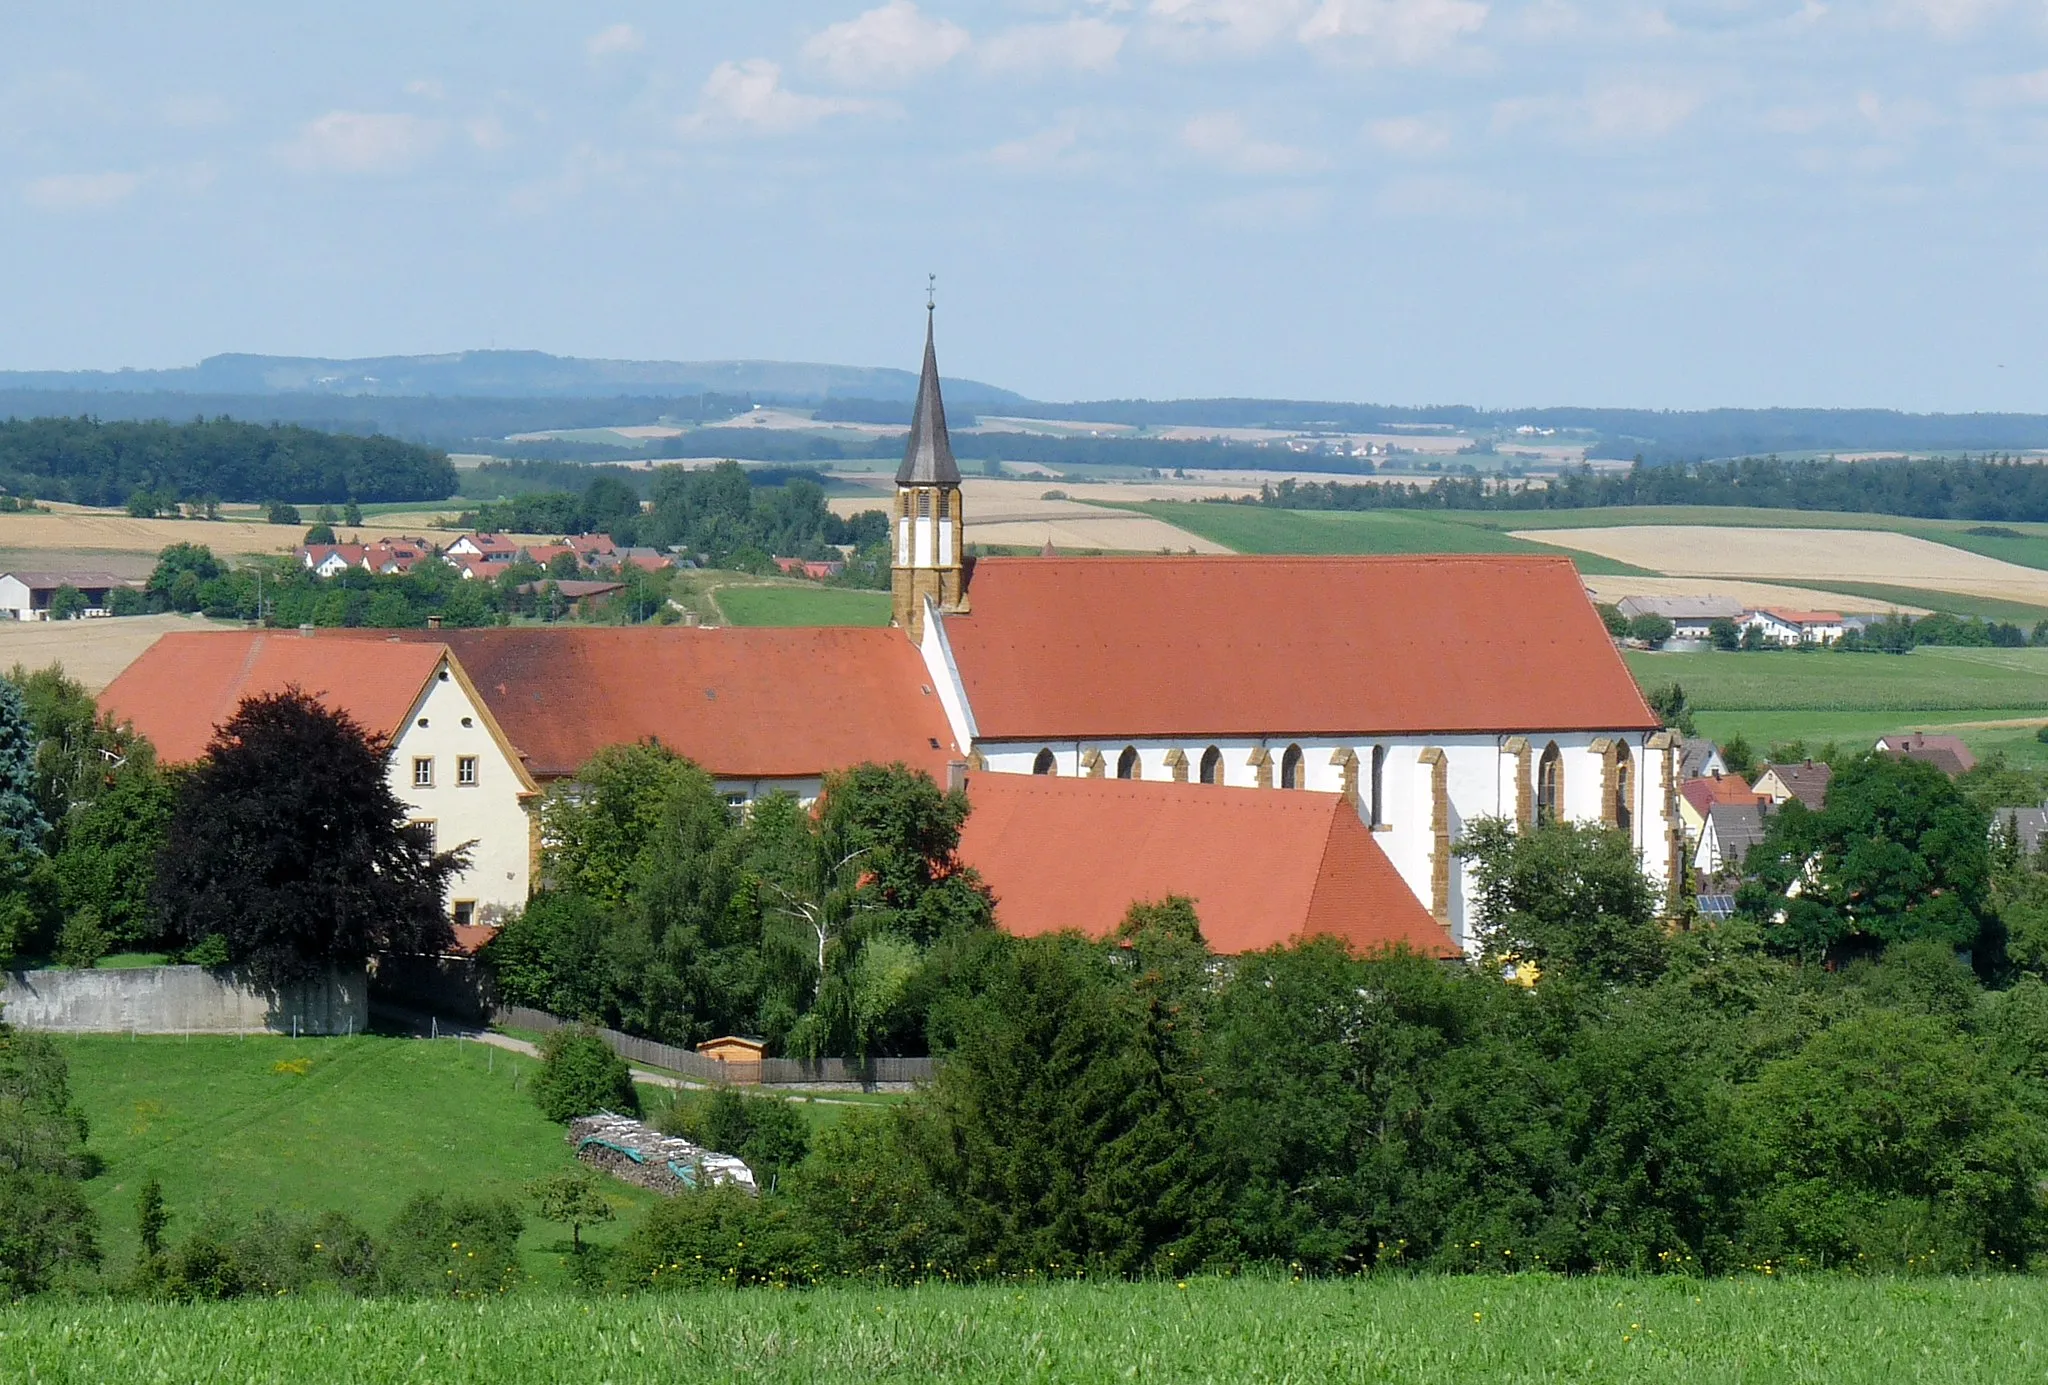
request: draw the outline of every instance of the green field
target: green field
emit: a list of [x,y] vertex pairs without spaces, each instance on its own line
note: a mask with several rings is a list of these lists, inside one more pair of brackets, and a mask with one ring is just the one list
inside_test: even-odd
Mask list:
[[2020,1276],[1992,1280],[1744,1279],[1717,1281],[1467,1276],[1300,1283],[1248,1280],[864,1290],[707,1292],[616,1300],[535,1295],[479,1305],[409,1301],[283,1301],[191,1306],[41,1301],[10,1309],[0,1335],[0,1377],[83,1385],[112,1380],[472,1383],[766,1381],[1176,1382],[1341,1381],[1460,1385],[1470,1382],[1686,1382],[1690,1385],[1956,1385],[2039,1380],[2048,1372],[2048,1283]]
[[891,616],[891,596],[885,592],[817,586],[760,586],[726,586],[715,591],[715,602],[731,624],[743,626],[887,626]]
[[[264,1207],[315,1213],[337,1208],[378,1229],[417,1191],[519,1197],[524,1182],[574,1164],[562,1128],[543,1119],[529,1092],[535,1061],[474,1043],[378,1037],[308,1039],[61,1036],[75,1096],[91,1122],[90,1148],[106,1162],[103,1172],[83,1186],[103,1219],[103,1240],[112,1264],[125,1264],[134,1252],[134,1204],[141,1181],[156,1176],[178,1218],[174,1235],[211,1207],[244,1217]],[[529,1270],[547,1276],[562,1229],[533,1222],[523,1247]],[[655,1195],[618,1183],[607,1188],[621,1218],[650,1203]],[[602,1241],[624,1234],[621,1222],[597,1230]]]
[[1500,530],[1437,514],[1412,511],[1289,511],[1256,506],[1187,502],[1148,502],[1124,507],[1150,514],[1240,553],[1327,555],[1356,554],[1497,553],[1548,554],[1571,557],[1584,572],[1603,574],[1642,574],[1648,570],[1611,560],[1512,537]]
[[[1821,652],[1675,653],[1629,651],[1623,656],[1645,689],[1676,682],[1684,688],[1702,734],[1721,740],[1739,732],[1755,746],[1788,740],[1869,744],[1888,731],[1950,729],[1981,755],[1997,749],[2017,761],[2048,761],[2048,747],[2034,738],[2034,725],[2048,721],[2048,649],[1966,649],[1924,647],[1902,656]],[[2029,722],[2016,728],[1967,724],[2005,721]]]

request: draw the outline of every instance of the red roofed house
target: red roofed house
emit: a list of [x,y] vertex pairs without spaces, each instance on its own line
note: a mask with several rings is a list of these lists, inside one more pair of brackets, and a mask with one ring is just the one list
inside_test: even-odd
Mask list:
[[100,708],[148,737],[165,763],[189,763],[202,757],[217,727],[248,697],[298,687],[332,708],[346,711],[368,730],[391,737],[388,781],[414,821],[432,825],[437,843],[444,848],[472,842],[470,866],[450,886],[450,908],[457,924],[470,924],[483,906],[513,907],[525,903],[533,871],[531,822],[525,807],[538,788],[446,644],[423,640],[361,639],[348,643],[301,634],[261,631],[165,634],[99,695]]
[[503,535],[480,532],[461,536],[449,545],[444,553],[452,559],[461,558],[476,558],[493,565],[504,565],[513,562],[519,555],[521,545]]
[[1732,804],[1754,806],[1761,802],[1771,801],[1769,795],[1761,793],[1740,775],[1719,773],[1686,780],[1680,785],[1679,808],[1682,824],[1689,839],[1697,841],[1714,804]]
[[961,744],[971,745],[977,766],[999,773],[1153,780],[1344,793],[1412,891],[1461,943],[1471,943],[1472,872],[1453,852],[1466,822],[1495,814],[1527,825],[1552,817],[1613,824],[1633,837],[1652,875],[1674,889],[1683,869],[1670,735],[1660,729],[1567,558],[1540,556],[1293,558],[1230,557],[965,559],[960,473],[950,447],[930,330],[894,512],[894,619],[918,646]]
[[558,625],[394,632],[322,631],[322,639],[382,642],[390,636],[444,646],[454,654],[534,781],[542,785],[572,775],[604,747],[653,740],[702,766],[735,803],[783,790],[806,800],[818,795],[825,773],[865,762],[905,762],[944,781],[948,763],[966,753],[953,739],[947,715],[915,649],[894,630],[852,627],[790,628],[601,627]]
[[1333,793],[1282,794],[1182,784],[978,774],[966,786],[972,809],[963,829],[959,857],[978,871],[995,894],[997,918],[1005,930],[1021,937],[1074,928],[1099,939],[1113,932],[1133,902],[1180,894],[1193,899],[1207,945],[1221,954],[1245,953],[1318,936],[1334,936],[1361,953],[1401,944],[1433,956],[1457,956],[1458,946],[1401,880],[1348,800]]
[[365,566],[366,546],[359,544],[308,544],[300,547],[295,551],[303,566],[322,578],[332,578],[356,567]]
[[1785,646],[1795,646],[1803,644],[1828,644],[1840,639],[1844,632],[1844,618],[1840,613],[1827,611],[1800,611],[1778,608],[1759,608],[1748,611],[1740,623],[1758,629],[1766,640]]

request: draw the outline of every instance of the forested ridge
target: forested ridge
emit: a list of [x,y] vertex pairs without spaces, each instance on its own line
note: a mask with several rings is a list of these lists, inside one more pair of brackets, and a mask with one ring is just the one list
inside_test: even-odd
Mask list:
[[281,500],[330,503],[437,500],[454,495],[459,482],[446,453],[386,437],[334,434],[292,425],[261,425],[220,418],[183,422],[108,422],[82,417],[0,420],[0,482],[14,492],[96,506],[120,506],[139,493],[167,501],[259,502]]
[[1434,509],[1439,510],[1563,510],[1620,506],[1725,506],[1888,514],[1908,517],[2008,521],[2048,521],[2048,466],[1999,457],[1868,460],[1788,460],[1768,457],[1657,466],[1639,462],[1624,473],[1566,472],[1544,487],[1449,476],[1423,485],[1282,482],[1262,488],[1256,503],[1284,509],[1314,510]]

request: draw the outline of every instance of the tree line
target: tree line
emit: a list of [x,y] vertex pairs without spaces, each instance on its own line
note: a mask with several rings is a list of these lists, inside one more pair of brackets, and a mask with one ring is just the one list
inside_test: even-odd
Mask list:
[[361,436],[327,433],[293,425],[259,425],[220,418],[174,423],[159,421],[109,422],[83,417],[0,420],[0,482],[13,491],[97,506],[117,506],[142,493],[164,503],[259,502],[280,499],[342,503],[441,499],[456,493],[456,472],[444,453],[379,435]]
[[[609,749],[543,808],[544,888],[483,953],[507,996],[681,1041],[736,1028],[767,1034],[782,1051],[869,1054],[922,1046],[940,1060],[932,1086],[891,1109],[858,1112],[808,1141],[745,1100],[658,1118],[760,1161],[765,1193],[703,1189],[658,1204],[612,1252],[580,1254],[579,1282],[610,1289],[1284,1271],[1318,1276],[1389,1271],[1715,1274],[1810,1269],[1952,1273],[2033,1269],[2048,1238],[2048,879],[1985,811],[2008,786],[1952,783],[1927,765],[1870,755],[1843,760],[1820,811],[1789,804],[1772,819],[1733,918],[1670,931],[1626,836],[1597,826],[1472,823],[1460,850],[1476,867],[1477,964],[1457,967],[1396,950],[1358,957],[1328,939],[1218,957],[1191,900],[1137,901],[1113,937],[1011,937],[992,926],[1000,910],[955,856],[970,801],[902,768],[866,766],[834,779],[815,813],[775,797],[735,816],[699,770],[650,745]],[[169,781],[170,809],[141,887],[183,947],[272,980],[381,948],[435,950],[446,932],[437,874],[452,867],[411,830],[383,778],[380,743],[309,699],[292,694],[244,703],[199,764]],[[19,1231],[0,1245],[16,1293],[90,1266],[92,1224],[76,1184],[91,1168],[53,1049],[27,1036],[0,1035],[0,1110],[19,1138],[0,1141],[0,1188]],[[0,719],[0,819],[33,842],[97,827],[111,844],[134,813],[95,814],[126,767],[34,730],[24,705]],[[337,1282],[324,1238],[287,1218],[165,1242],[141,1283],[199,1298]],[[638,1100],[590,1037],[558,1039],[536,1095],[556,1119]],[[282,1269],[211,1277],[177,1267],[282,1264]],[[548,1189],[548,1208],[575,1212],[573,1189]],[[517,1210],[486,1215],[516,1239]],[[493,1292],[488,1278],[433,1292]],[[48,784],[34,769],[52,738]]]
[[[1283,480],[1245,502],[1283,509],[1316,510],[1410,509],[1492,511],[1565,510],[1622,506],[1702,505],[1887,514],[1908,517],[1992,521],[2048,521],[2048,467],[2008,457],[1890,458],[1851,462],[1836,459],[1786,460],[1771,456],[1722,461],[1652,465],[1639,460],[1624,473],[1597,473],[1589,469],[1568,470],[1542,487],[1482,478],[1445,477],[1428,484],[1341,484]],[[2021,537],[2013,533],[1983,537]]]

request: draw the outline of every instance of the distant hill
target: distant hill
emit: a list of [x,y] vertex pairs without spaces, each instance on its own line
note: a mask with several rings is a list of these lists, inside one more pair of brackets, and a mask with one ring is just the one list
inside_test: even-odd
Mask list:
[[[233,353],[208,357],[195,366],[157,370],[0,372],[0,391],[197,394],[219,396],[321,395],[332,396],[426,396],[486,398],[598,398],[625,395],[677,398],[709,393],[808,403],[844,396],[887,401],[914,399],[917,373],[901,369],[767,361],[662,362],[561,357],[542,352],[486,350],[433,355],[340,359],[288,357]],[[947,397],[968,405],[1026,403],[1022,396],[975,380],[946,380]]]

